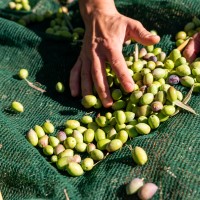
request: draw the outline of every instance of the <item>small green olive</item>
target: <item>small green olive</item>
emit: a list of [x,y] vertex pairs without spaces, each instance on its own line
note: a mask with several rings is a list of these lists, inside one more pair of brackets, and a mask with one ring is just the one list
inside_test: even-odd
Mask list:
[[136,91],[132,92],[132,94],[130,96],[130,101],[134,104],[138,103],[140,98],[142,97],[143,93],[142,91]]
[[115,110],[119,110],[125,108],[126,104],[126,102],[124,100],[120,99],[121,100],[115,101],[112,105],[112,109]]
[[151,93],[145,93],[140,99],[139,103],[141,104],[139,105],[147,105],[152,103],[154,99],[154,95]]
[[93,122],[93,120],[91,116],[86,116],[86,115],[82,117],[80,121],[84,124],[88,124],[92,122]]
[[153,77],[156,81],[157,80],[161,78],[165,77],[166,73],[165,69],[161,68],[157,67],[159,68],[155,68],[152,72]]
[[83,134],[83,141],[86,143],[92,143],[93,142],[95,133],[93,129],[87,129]]
[[172,102],[177,100],[177,90],[172,86],[171,85],[167,91],[167,101],[168,99],[171,103]]
[[58,158],[60,158],[64,157],[69,156],[73,157],[74,155],[74,151],[71,149],[65,149],[63,152],[59,153]]
[[46,121],[43,125],[42,127],[45,132],[45,133],[49,134],[53,133],[55,128],[54,129],[54,125],[49,121]]
[[82,143],[83,141],[83,134],[82,134],[78,131],[77,130],[73,130],[72,137],[74,137],[76,139],[76,143]]
[[126,120],[126,116],[124,112],[125,111],[119,110],[118,110],[114,112],[114,114],[117,124],[122,125],[120,124],[124,124]]
[[89,123],[87,127],[89,128],[87,129],[93,129],[95,132],[99,127],[96,122],[92,122],[90,123]]
[[153,81],[154,77],[153,77],[152,73],[148,73],[144,75],[143,78],[143,84],[149,86],[153,83]]
[[174,106],[172,105],[164,105],[163,109],[161,111],[164,115],[168,116],[172,116],[175,112],[176,110]]
[[83,126],[80,126],[75,129],[80,132],[82,135],[87,129],[87,128]]
[[69,128],[65,128],[64,131],[66,134],[66,136],[72,136],[73,130],[74,129]]
[[176,34],[175,38],[176,40],[180,39],[185,40],[187,36],[186,32],[184,31],[180,31]]
[[137,146],[131,151],[132,157],[135,163],[139,165],[143,165],[146,164],[146,163],[148,159],[147,155],[144,149],[138,146]]
[[27,134],[26,136],[28,141],[34,146],[37,146],[38,142],[38,137],[36,132],[32,129],[30,129]]
[[139,123],[146,123],[147,125],[148,121],[148,118],[145,116],[140,116],[140,118],[139,116],[137,120],[138,122]]
[[42,127],[38,125],[35,125],[34,129],[37,134],[38,138],[40,138],[44,136],[45,134],[45,133]]
[[104,157],[104,155],[102,151],[98,149],[94,149],[94,150],[90,152],[91,158],[96,161],[102,160]]
[[26,79],[28,76],[29,75],[28,70],[24,69],[20,69],[20,71],[18,73],[18,77],[21,79]]
[[94,163],[93,159],[89,158],[85,158],[81,163],[81,165],[84,171],[89,171],[93,168],[94,164]]
[[174,62],[176,62],[177,59],[181,57],[181,53],[180,50],[176,49],[174,49],[170,52],[169,57],[169,59],[173,61]]
[[104,116],[98,116],[100,117],[96,117],[95,120],[95,122],[99,125],[97,126],[104,127],[108,124],[108,121],[106,117]]
[[144,123],[137,123],[139,124],[135,125],[135,128],[138,133],[141,134],[145,135],[150,133],[151,129],[151,128],[148,124]]
[[12,110],[18,113],[20,113],[24,112],[24,108],[22,104],[20,102],[14,101],[13,103],[12,101],[11,108]]
[[138,132],[136,131],[135,127],[133,127],[127,130],[128,135],[130,138],[134,138],[138,136]]
[[80,153],[86,152],[87,148],[87,144],[82,142],[83,143],[77,143],[75,147],[75,148],[77,152],[82,152]]
[[99,140],[97,143],[97,147],[98,149],[104,151],[102,150],[106,150],[106,148],[107,144],[112,140],[109,139],[101,139],[103,140]]
[[62,93],[65,91],[65,88],[62,82],[58,82],[55,87],[57,92]]
[[60,142],[59,139],[53,136],[50,136],[49,139],[49,143],[52,147],[56,147]]
[[97,143],[99,140],[106,139],[106,135],[104,131],[102,129],[98,128],[95,132],[95,139]]
[[149,116],[151,112],[151,106],[149,105],[142,105],[144,106],[137,107],[136,114],[137,117],[144,116]]
[[93,152],[94,148],[95,150],[96,148],[95,144],[91,143],[88,143],[87,146],[87,153],[89,153],[90,154],[92,150]]
[[58,160],[58,159],[57,155],[52,155],[51,157],[51,161],[52,163],[56,163]]
[[128,136],[128,134],[126,130],[120,130],[117,134],[115,138],[121,140],[123,144],[127,142],[129,134]]
[[43,153],[48,156],[53,155],[54,151],[53,147],[50,145],[48,145],[43,148]]
[[192,87],[192,84],[193,86],[195,81],[193,80],[195,79],[190,76],[183,76],[185,77],[181,77],[180,82],[183,86],[188,87]]
[[135,194],[144,184],[144,183],[143,179],[135,178],[129,182],[126,186],[126,194],[129,195]]
[[66,128],[75,129],[80,126],[80,122],[76,120],[67,120],[65,123]]
[[43,148],[48,145],[49,139],[48,135],[45,135],[41,137],[38,142],[38,146],[42,148]]
[[148,122],[149,126],[150,124],[151,129],[155,129],[159,127],[160,123],[160,122],[159,118],[155,115],[151,115],[150,117],[149,115]]
[[72,176],[76,176],[74,177],[80,176],[84,174],[84,172],[80,164],[79,164],[75,162],[69,162],[66,167],[67,172]]
[[77,143],[75,138],[73,137],[69,137],[65,139],[67,140],[64,141],[64,145],[66,149],[72,149],[76,146],[76,142]]
[[113,152],[119,150],[123,145],[122,141],[119,139],[114,139],[112,140],[107,144],[106,149],[108,152]]
[[64,156],[60,158],[58,158],[58,161],[56,163],[57,168],[60,170],[65,170],[68,163],[70,162],[74,162],[74,160],[73,156]]
[[144,66],[143,62],[139,60],[140,61],[135,61],[131,67],[131,69],[134,70],[132,71],[136,73],[137,72],[141,71]]
[[113,99],[114,100],[118,100],[122,98],[122,91],[119,89],[114,89],[111,94]]
[[84,107],[86,108],[90,108],[94,106],[97,102],[97,98],[93,95],[87,95],[83,97],[81,102]]
[[189,66],[186,64],[181,64],[183,65],[178,65],[180,66],[176,67],[176,73],[180,76],[187,76],[191,74],[191,70]]

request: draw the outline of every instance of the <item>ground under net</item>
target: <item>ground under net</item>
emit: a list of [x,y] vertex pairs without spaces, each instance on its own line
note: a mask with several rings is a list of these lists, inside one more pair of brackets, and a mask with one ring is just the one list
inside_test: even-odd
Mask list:
[[[79,98],[71,98],[68,86],[69,72],[76,60],[80,50],[79,46],[47,36],[44,31],[49,21],[33,24],[26,28],[10,20],[19,16],[18,12],[11,12],[6,9],[8,0],[2,0],[0,4],[0,88],[0,190],[5,200],[25,200],[37,199],[62,200],[66,199],[64,190],[66,190],[70,200],[117,199],[138,199],[137,196],[126,197],[125,186],[132,178],[137,177],[143,178],[147,181],[156,183],[160,189],[152,199],[167,200],[200,200],[200,164],[200,136],[199,132],[200,117],[184,111],[163,123],[148,135],[137,137],[126,144],[133,146],[142,146],[146,151],[149,158],[145,166],[136,166],[131,157],[130,151],[127,146],[112,154],[95,166],[93,170],[80,177],[71,177],[66,173],[58,171],[40,151],[28,143],[25,137],[28,130],[37,124],[41,125],[48,118],[55,126],[58,131],[67,119],[79,119],[88,112],[81,106]],[[119,11],[127,16],[141,21],[148,30],[155,29],[162,38],[158,46],[168,53],[175,47],[174,37],[177,31],[182,30],[187,22],[191,21],[192,17],[200,15],[200,1],[183,0],[169,0],[145,1],[127,0],[125,1],[115,1]],[[24,80],[19,80],[16,75],[21,68],[25,68],[30,72],[29,79],[47,91],[46,93],[41,93],[29,87]],[[57,5],[54,1],[40,0],[42,1],[31,1],[35,13],[50,9],[55,12]],[[25,112],[18,114],[12,113],[9,108],[12,101],[18,100],[25,106]],[[200,107],[199,94],[194,94],[189,102],[190,106],[200,113]],[[67,86],[64,94],[58,94],[55,90],[55,85],[59,80]],[[132,46],[124,48],[123,53],[127,54],[134,50]],[[95,116],[100,111],[92,110],[91,116]],[[78,23],[82,20],[76,18],[74,23]],[[183,94],[187,93],[188,89],[183,88]],[[73,5],[71,9],[78,9],[77,5]]]

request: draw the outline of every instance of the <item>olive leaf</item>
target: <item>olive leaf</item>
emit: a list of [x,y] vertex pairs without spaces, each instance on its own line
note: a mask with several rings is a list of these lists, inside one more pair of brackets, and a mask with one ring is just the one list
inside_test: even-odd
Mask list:
[[[189,111],[192,112],[190,111],[192,109],[193,110],[192,113],[196,114],[196,113],[190,106],[186,105],[189,101],[191,98],[194,87],[194,86],[193,84],[191,88],[185,97],[182,101],[182,102],[177,100],[175,101],[178,101],[173,103],[179,107],[176,111],[172,116],[173,116],[179,113],[180,109],[181,108],[182,108]],[[190,110],[186,109],[189,108]]]
[[198,114],[194,111],[196,110],[194,110],[189,106],[178,100],[177,100],[173,102],[175,105],[190,112],[196,115]]

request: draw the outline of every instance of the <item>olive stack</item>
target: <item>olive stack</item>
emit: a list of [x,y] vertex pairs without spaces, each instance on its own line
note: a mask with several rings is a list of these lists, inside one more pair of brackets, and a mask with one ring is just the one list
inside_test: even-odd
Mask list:
[[[59,170],[67,171],[69,175],[75,176],[79,176],[83,175],[84,171],[89,171],[100,161],[104,159],[108,154],[118,150],[124,146],[128,139],[132,139],[140,135],[147,135],[153,130],[158,128],[160,124],[176,114],[182,108],[195,114],[195,111],[187,105],[193,91],[200,92],[200,62],[198,57],[193,63],[188,63],[182,55],[183,43],[189,38],[188,33],[198,25],[192,25],[192,29],[189,28],[187,23],[187,31],[181,31],[176,36],[177,41],[182,38],[183,42],[176,42],[177,46],[168,56],[158,47],[150,46],[144,47],[139,50],[136,43],[135,53],[125,58],[127,66],[132,77],[135,82],[135,87],[132,93],[125,93],[108,62],[106,66],[107,79],[109,84],[112,97],[114,101],[111,110],[107,112],[103,115],[99,114],[94,118],[89,115],[85,115],[79,120],[70,119],[65,122],[63,130],[58,131],[57,135],[54,134],[55,130],[53,124],[49,121],[44,122],[41,126],[37,125],[27,133],[27,139],[32,145],[42,148],[44,154],[48,157],[50,161],[56,165]],[[102,107],[101,101],[94,95],[86,95],[81,102],[86,109],[98,109]],[[135,163],[139,165],[144,165],[147,161],[147,156],[144,150],[140,147],[134,147],[132,151],[132,156]],[[185,98],[180,90],[176,89],[177,84],[181,84],[186,87],[192,87]],[[195,18],[192,23],[197,24],[198,20]],[[186,36],[181,38],[183,32]]]

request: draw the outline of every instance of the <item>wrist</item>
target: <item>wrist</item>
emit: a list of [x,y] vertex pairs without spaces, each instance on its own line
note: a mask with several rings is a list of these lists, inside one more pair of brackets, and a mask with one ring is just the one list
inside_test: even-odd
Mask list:
[[112,15],[116,13],[117,11],[116,7],[115,6],[114,0],[79,0],[79,6],[82,17],[85,23],[90,21],[91,17],[92,19],[94,15],[102,14],[108,15],[106,14]]

